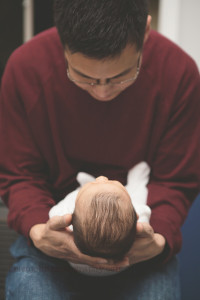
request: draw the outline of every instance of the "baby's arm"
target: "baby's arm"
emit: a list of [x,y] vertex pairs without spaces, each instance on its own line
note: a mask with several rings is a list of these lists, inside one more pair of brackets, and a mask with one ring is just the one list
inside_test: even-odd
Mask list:
[[138,220],[136,221],[143,223],[149,223],[150,218],[151,214],[151,210],[149,206],[148,205],[140,204],[142,205],[138,204],[135,204],[134,206],[135,210],[138,215]]
[[51,218],[54,216],[62,216],[66,214],[71,214],[74,212],[75,204],[76,199],[80,188],[77,188],[77,189],[70,193],[62,200],[59,203],[52,207],[50,211],[49,212],[49,217]]
[[141,162],[135,166],[128,172],[126,188],[130,196],[133,205],[139,217],[138,221],[141,222],[147,222],[148,224],[150,217],[151,213],[151,209],[146,205],[147,201],[148,192],[147,185],[149,180],[150,170],[149,165],[145,162]]
[[[75,202],[80,188],[77,188],[77,189],[67,195],[66,197],[53,207],[51,209],[49,212],[49,217],[51,218],[54,216],[62,216],[66,214],[71,214],[74,212],[75,206]],[[83,172],[79,172],[76,178],[81,187],[85,184],[89,182],[91,182],[95,180],[95,179],[96,178],[91,175]]]

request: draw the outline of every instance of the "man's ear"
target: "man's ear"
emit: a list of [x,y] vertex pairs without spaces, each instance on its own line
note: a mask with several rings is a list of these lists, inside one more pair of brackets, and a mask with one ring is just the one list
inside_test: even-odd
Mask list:
[[146,42],[149,36],[149,35],[151,28],[151,23],[152,17],[149,15],[148,14],[146,25],[144,39],[144,44]]

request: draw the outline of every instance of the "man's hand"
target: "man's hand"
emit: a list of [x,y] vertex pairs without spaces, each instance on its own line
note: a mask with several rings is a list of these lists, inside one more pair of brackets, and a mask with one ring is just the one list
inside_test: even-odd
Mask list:
[[30,231],[30,236],[36,248],[40,250],[44,253],[50,256],[66,260],[75,263],[86,264],[97,268],[101,268],[113,270],[116,270],[128,263],[126,259],[126,263],[122,262],[115,264],[106,260],[106,259],[95,257],[91,257],[83,254],[79,251],[74,242],[73,233],[69,231],[68,226],[71,225],[72,219],[72,215],[65,215],[63,216],[57,216],[53,217],[45,224],[38,224],[33,226]]
[[148,260],[160,254],[164,249],[166,243],[165,239],[162,235],[155,233],[154,232],[152,227],[147,223],[139,223],[138,221],[137,226],[137,234],[136,239],[133,245],[126,256],[127,257],[129,261],[129,265],[135,264],[143,261]]
[[146,223],[137,223],[137,237],[132,247],[126,256],[122,261],[115,263],[111,260],[107,260],[102,258],[88,256],[81,253],[76,246],[74,242],[73,235],[67,228],[71,224],[72,218],[71,214],[60,217],[60,216],[53,217],[45,224],[38,224],[33,226],[30,231],[30,236],[35,246],[44,253],[50,256],[66,260],[75,263],[86,264],[96,268],[117,271],[123,268],[131,265],[140,262],[150,259],[159,254],[163,251],[165,244],[165,240],[162,235],[154,233],[152,227]]

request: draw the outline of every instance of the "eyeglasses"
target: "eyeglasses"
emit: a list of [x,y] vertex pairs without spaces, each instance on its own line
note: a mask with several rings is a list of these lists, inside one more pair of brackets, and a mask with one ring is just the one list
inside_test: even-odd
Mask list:
[[130,82],[135,82],[137,78],[140,71],[140,65],[141,55],[140,55],[137,62],[137,67],[136,74],[132,77],[122,81],[119,81],[118,78],[112,78],[106,79],[106,82],[101,84],[100,79],[96,79],[86,78],[80,80],[72,78],[71,74],[70,73],[68,67],[66,71],[67,73],[67,75],[69,79],[69,80],[75,83],[92,86],[103,85],[109,85],[107,84],[114,85],[122,85],[126,84]]

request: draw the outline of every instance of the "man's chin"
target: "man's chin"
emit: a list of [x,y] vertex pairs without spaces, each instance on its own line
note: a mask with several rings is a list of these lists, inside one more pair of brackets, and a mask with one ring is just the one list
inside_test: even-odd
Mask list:
[[105,97],[100,97],[92,93],[89,93],[94,99],[102,102],[106,102],[111,101],[117,97],[120,93],[119,91],[118,93],[117,93],[110,95],[109,95]]

